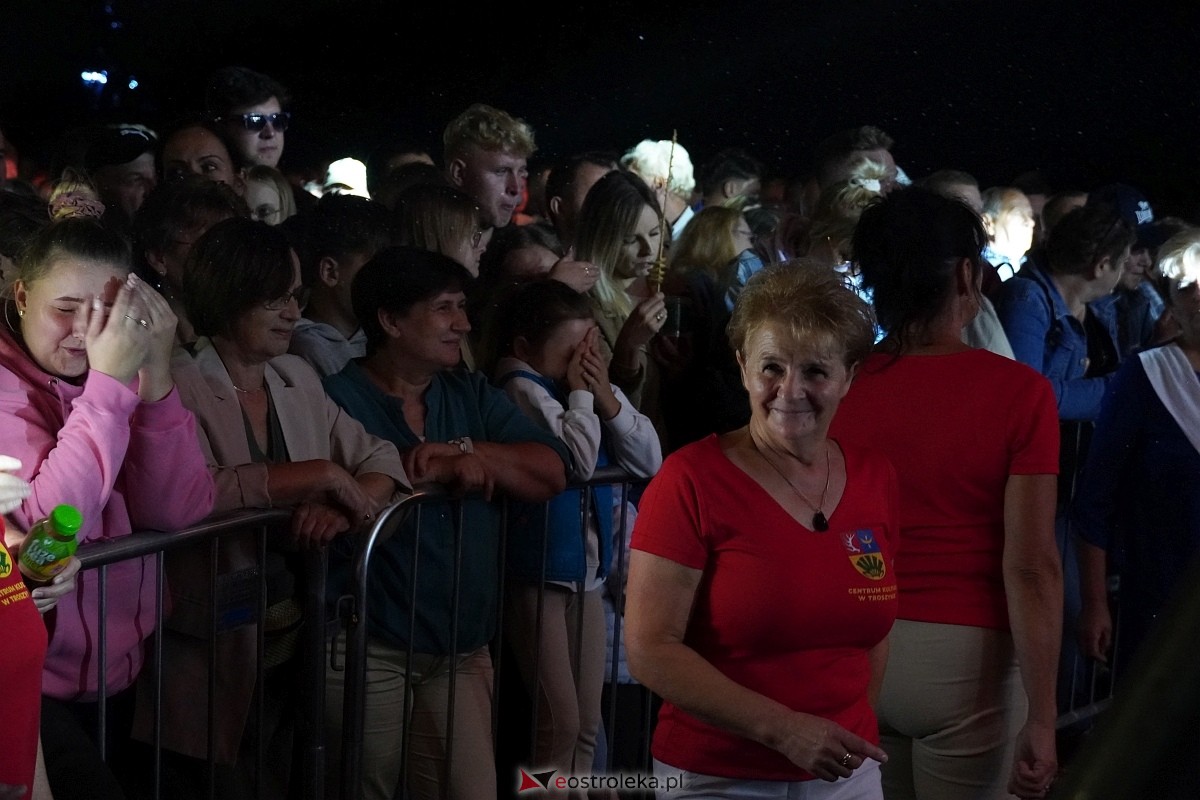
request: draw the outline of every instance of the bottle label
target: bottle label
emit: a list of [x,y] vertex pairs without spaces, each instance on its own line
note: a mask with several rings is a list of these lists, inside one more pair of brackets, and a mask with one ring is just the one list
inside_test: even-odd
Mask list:
[[18,562],[22,573],[36,581],[47,582],[64,569],[69,558],[73,555],[75,548],[74,540],[65,541],[53,536],[44,528],[36,528],[30,534],[22,547]]

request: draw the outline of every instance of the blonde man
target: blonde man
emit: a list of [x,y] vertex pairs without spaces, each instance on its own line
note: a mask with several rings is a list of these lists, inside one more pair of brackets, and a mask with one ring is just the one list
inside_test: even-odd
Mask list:
[[528,176],[527,160],[536,149],[532,130],[528,124],[498,109],[482,104],[474,104],[448,124],[443,135],[445,170],[447,181],[473,197],[479,204],[485,224],[498,229],[509,224],[515,210],[522,202]]

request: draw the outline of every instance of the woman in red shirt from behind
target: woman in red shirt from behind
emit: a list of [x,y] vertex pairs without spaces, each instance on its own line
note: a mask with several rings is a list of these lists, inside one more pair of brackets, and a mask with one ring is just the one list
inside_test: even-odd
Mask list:
[[1050,382],[1025,365],[963,344],[962,332],[980,307],[981,250],[988,239],[977,216],[967,206],[924,189],[899,189],[864,211],[853,238],[854,256],[886,337],[863,364],[832,428],[838,440],[877,448],[894,464],[899,482],[900,539],[896,564],[899,610],[878,708],[883,746],[891,757],[882,774],[888,800],[1021,797],[1042,798],[1055,774],[1055,679],[1062,614],[1061,567],[1053,533],[1059,426]]

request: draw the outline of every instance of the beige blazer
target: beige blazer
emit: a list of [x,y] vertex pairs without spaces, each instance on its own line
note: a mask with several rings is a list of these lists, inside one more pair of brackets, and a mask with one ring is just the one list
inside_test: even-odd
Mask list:
[[[315,370],[298,356],[284,355],[267,362],[265,377],[291,461],[325,459],[334,461],[356,476],[373,471],[393,476],[401,487],[409,486],[395,445],[372,435],[328,397]],[[252,463],[241,410],[232,381],[212,344],[206,337],[198,340],[192,356],[180,355],[173,361],[173,375],[183,403],[196,416],[200,443],[216,485],[215,512],[246,508],[273,507],[267,487],[267,465]]]
[[[203,543],[169,554],[166,566],[173,608],[164,630],[162,732],[164,747],[202,760],[207,755],[208,683],[208,633],[212,615],[209,586],[210,544]],[[383,473],[397,481],[397,499],[408,492],[408,481],[395,445],[370,434],[326,395],[316,371],[301,358],[286,354],[267,362],[265,378],[291,461],[327,458],[354,474]],[[171,368],[183,404],[195,415],[200,446],[216,485],[215,513],[245,508],[272,507],[266,465],[252,463],[241,408],[231,380],[210,339],[200,338],[192,354],[178,351]],[[236,760],[252,701],[255,681],[256,625],[246,625],[217,635],[216,760],[228,764]],[[234,576],[249,577],[257,587],[257,540],[254,536],[238,535],[221,540],[218,561],[218,587],[237,586]],[[152,736],[151,671],[146,670],[140,682],[135,736],[148,742]]]

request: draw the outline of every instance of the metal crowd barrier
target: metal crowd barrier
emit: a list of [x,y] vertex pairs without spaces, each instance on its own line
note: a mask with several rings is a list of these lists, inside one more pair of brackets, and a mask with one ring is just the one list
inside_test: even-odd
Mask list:
[[[419,537],[421,514],[432,503],[448,504],[453,512],[456,562],[461,555],[463,528],[463,500],[436,490],[416,494],[383,510],[370,530],[358,538],[354,556],[352,586],[331,611],[326,600],[327,554],[323,549],[305,561],[304,625],[298,664],[305,674],[298,731],[299,784],[289,796],[312,800],[359,797],[362,776],[369,604],[364,602],[370,584],[372,557],[412,518]],[[78,554],[84,569],[97,571],[100,579],[98,602],[102,621],[107,607],[106,565],[128,559],[158,554],[156,631],[164,629],[164,554],[205,541],[210,547],[209,590],[217,587],[219,544],[229,536],[257,536],[258,566],[256,687],[263,686],[264,625],[267,591],[265,564],[268,537],[291,519],[288,510],[251,510],[220,516],[175,533],[148,532],[83,547]],[[618,670],[621,655],[626,549],[620,537],[625,528],[627,503],[623,501],[614,534],[614,560],[608,580],[614,605],[611,660],[606,666],[609,694],[602,713],[608,770],[613,770],[616,733]],[[339,763],[326,763],[325,733],[326,662],[331,658],[330,639],[342,630],[347,637],[341,755]],[[1091,664],[1085,680],[1089,685],[1085,701],[1063,710],[1057,722],[1060,730],[1096,719],[1112,702],[1113,674],[1102,665]],[[500,579],[495,638],[491,646],[494,662],[492,723],[494,741],[499,746],[501,679],[505,669],[503,616],[505,544],[502,536],[499,555]],[[627,502],[631,490],[646,484],[615,467],[600,468],[589,482],[571,484],[571,488],[613,485]],[[156,669],[153,676],[155,723],[153,773],[154,797],[161,797],[161,704],[163,675]],[[218,628],[218,605],[213,602],[209,634],[209,753],[214,750],[215,644]],[[103,755],[105,725],[106,631],[102,625],[98,635],[99,742]],[[637,769],[648,770],[652,696],[643,691],[641,718],[647,724],[639,733]],[[453,770],[454,668],[452,660],[448,705],[447,771]],[[259,797],[265,797],[261,726],[256,726],[260,733],[255,760]],[[150,639],[146,665],[161,664],[163,640],[156,635]],[[533,748],[538,712],[536,691],[532,697],[529,748]],[[457,628],[460,575],[456,568],[452,595],[456,600],[450,616]],[[581,519],[591,515],[591,492],[581,492]],[[263,697],[257,689],[251,719],[263,719]],[[208,759],[208,797],[214,797],[215,764]],[[512,794],[502,771],[497,787],[500,798]],[[501,501],[501,529],[507,529],[509,513],[507,502]],[[542,630],[543,597],[539,595],[537,629]],[[405,776],[402,768],[397,797],[404,797]],[[514,728],[504,723],[506,738]],[[457,640],[457,630],[450,631],[451,641]],[[582,604],[577,622],[582,627]],[[1114,631],[1120,618],[1114,612]]]
[[[1060,732],[1085,730],[1111,705],[1117,677],[1116,665],[1120,646],[1120,609],[1119,576],[1111,574],[1108,584],[1109,607],[1113,623],[1113,641],[1106,664],[1088,658],[1081,653],[1077,644],[1076,628],[1081,587],[1077,553],[1078,545],[1069,515],[1056,523],[1062,527],[1057,533],[1064,578],[1064,611],[1063,630],[1064,646],[1059,673],[1059,692],[1060,704],[1057,728]],[[1068,507],[1074,503],[1081,472],[1094,428],[1091,422],[1076,421],[1061,423],[1062,446],[1073,455],[1063,463],[1063,473],[1059,477],[1059,503]]]
[[[1100,719],[1075,758],[1050,792],[1050,800],[1123,800],[1149,798],[1156,800],[1192,800],[1200,796],[1200,761],[1196,757],[1200,741],[1200,681],[1194,680],[1196,640],[1200,638],[1200,583],[1192,582],[1181,587],[1131,659],[1126,676],[1112,700],[1112,707]],[[1192,558],[1190,575],[1200,569],[1200,557]]]
[[[371,610],[363,598],[368,597],[373,556],[412,519],[415,541],[405,544],[415,556],[419,551],[422,512],[431,504],[449,504],[454,521],[456,563],[461,558],[463,530],[463,501],[436,490],[417,494],[383,510],[369,534],[359,541],[354,559],[353,586],[338,604],[338,617],[347,637],[339,791],[342,798],[358,798],[362,781],[368,626]],[[502,537],[499,558],[500,578],[496,625],[497,635],[491,646],[494,661],[492,722],[494,743],[499,744],[500,717],[498,707],[505,664],[500,654],[504,652],[503,599],[505,595],[505,543]],[[616,704],[624,589],[615,593],[613,651],[608,677],[611,687],[605,723],[608,767],[612,766]],[[569,488],[619,486],[626,501],[630,490],[646,483],[617,468],[600,468],[589,481],[571,484]],[[448,719],[446,763],[447,775],[454,769],[453,732],[456,666],[452,658],[447,714]],[[626,568],[623,542],[614,542],[614,565],[607,580],[622,588]],[[452,591],[454,606],[452,610],[451,651],[456,650],[461,575],[455,570]],[[535,691],[532,701],[530,744],[532,748],[537,723],[538,699]],[[583,491],[581,495],[581,520],[591,515],[591,492]],[[649,730],[642,732],[643,767],[649,767]],[[625,530],[627,503],[623,502],[613,536]],[[398,781],[398,796],[403,796],[407,769],[407,754]],[[539,593],[536,624],[540,636],[544,594]],[[506,530],[509,519],[509,505],[502,501],[501,526]],[[499,777],[498,792],[501,797],[508,795],[503,768]],[[543,536],[543,576],[549,522]],[[408,717],[411,693],[406,690],[404,716]],[[406,754],[409,746],[407,725],[401,746]],[[410,608],[415,611],[417,598],[409,597]],[[582,603],[576,623],[582,629]],[[410,664],[414,653],[410,643],[407,655]],[[539,664],[535,669],[533,684],[537,686]],[[646,693],[647,719],[650,696]],[[414,593],[418,582],[412,579]],[[590,765],[582,771],[591,773]]]
[[[163,555],[207,541],[210,558],[209,581],[210,598],[216,598],[220,542],[234,536],[257,536],[258,595],[256,601],[257,663],[244,667],[256,669],[256,691],[250,719],[262,721],[264,712],[261,688],[264,680],[264,615],[267,605],[267,578],[265,566],[268,536],[287,525],[291,515],[287,510],[243,510],[214,517],[179,532],[141,532],[115,540],[86,545],[77,552],[84,570],[96,570],[99,579],[98,604],[100,627],[97,637],[98,686],[98,741],[101,757],[105,759],[105,733],[107,726],[106,658],[107,652],[107,566],[119,561],[157,555],[155,632],[151,638],[141,680],[152,669],[154,711],[153,738],[152,789],[154,798],[162,797],[162,671],[156,666],[162,663],[164,642],[157,632],[164,629],[164,597],[167,587]],[[324,604],[325,552],[320,550],[305,559],[305,593],[302,602],[305,624],[301,627],[300,664],[307,677],[307,690],[302,698],[297,721],[300,785],[292,795],[307,800],[320,800],[323,795],[324,733]],[[215,749],[216,647],[219,605],[213,601],[209,623],[208,748],[208,798],[215,798],[215,763],[211,755]],[[257,777],[257,796],[265,797],[264,745],[261,725],[255,725],[260,734],[255,751],[254,773]]]
[[[164,630],[167,585],[164,555],[207,542],[210,559],[208,582],[210,597],[217,597],[221,544],[237,536],[256,536],[258,587],[254,619],[244,623],[257,625],[257,660],[244,666],[256,672],[256,692],[250,720],[262,720],[265,636],[264,615],[267,606],[266,559],[268,537],[285,530],[291,514],[287,509],[242,511],[214,517],[177,532],[145,531],[115,540],[86,545],[77,552],[84,570],[94,571],[99,579],[97,601],[100,620],[107,618],[107,565],[131,559],[157,555],[155,632]],[[352,591],[333,609],[349,638],[346,661],[346,699],[343,721],[344,741],[340,764],[332,764],[343,797],[357,797],[361,771],[368,605],[360,599],[366,597],[372,555],[414,514],[419,529],[420,514],[432,503],[450,503],[454,509],[455,535],[461,552],[462,502],[436,490],[417,494],[383,510],[371,530],[358,540]],[[288,796],[316,800],[338,792],[327,792],[325,737],[325,665],[330,656],[330,611],[326,596],[328,553],[322,549],[305,563],[304,623],[298,665],[306,672],[297,732],[298,783]],[[611,769],[616,732],[612,723],[616,713],[626,559],[626,542],[616,541],[610,581],[623,589],[612,594],[615,607],[612,657],[607,678],[612,688],[606,706],[604,729],[608,765]],[[149,639],[142,679],[151,682],[154,708],[153,762],[145,765],[152,775],[153,798],[163,797],[162,701],[164,676],[158,666],[163,660],[164,638],[156,634]],[[209,655],[209,708],[195,712],[207,714],[209,730],[207,796],[217,798],[215,751],[216,645],[219,629],[220,604],[212,601],[207,644]],[[494,741],[500,742],[499,683],[508,665],[499,655],[503,650],[504,540],[502,536],[497,631],[492,648],[495,655],[492,720]],[[103,758],[107,758],[104,733],[108,725],[106,682],[107,628],[102,623],[97,635],[98,721],[97,741]],[[647,483],[616,468],[602,468],[586,483],[572,484],[571,488],[613,485],[627,501],[630,491]],[[258,797],[269,797],[264,785],[262,725],[254,725],[261,735],[253,750]],[[641,731],[639,746],[642,768],[649,766],[649,729]],[[591,492],[581,492],[581,515],[591,515]],[[627,528],[625,501],[616,520],[615,535]],[[508,504],[501,500],[501,527],[507,526]],[[649,719],[651,696],[645,691],[643,717]],[[534,693],[531,723],[536,729],[537,697]],[[448,712],[453,721],[453,687]],[[445,754],[452,770],[453,749]],[[459,596],[458,574],[452,595]],[[502,778],[499,791],[502,797],[507,791]],[[539,630],[543,605],[539,596]],[[452,727],[446,738],[453,741]]]

